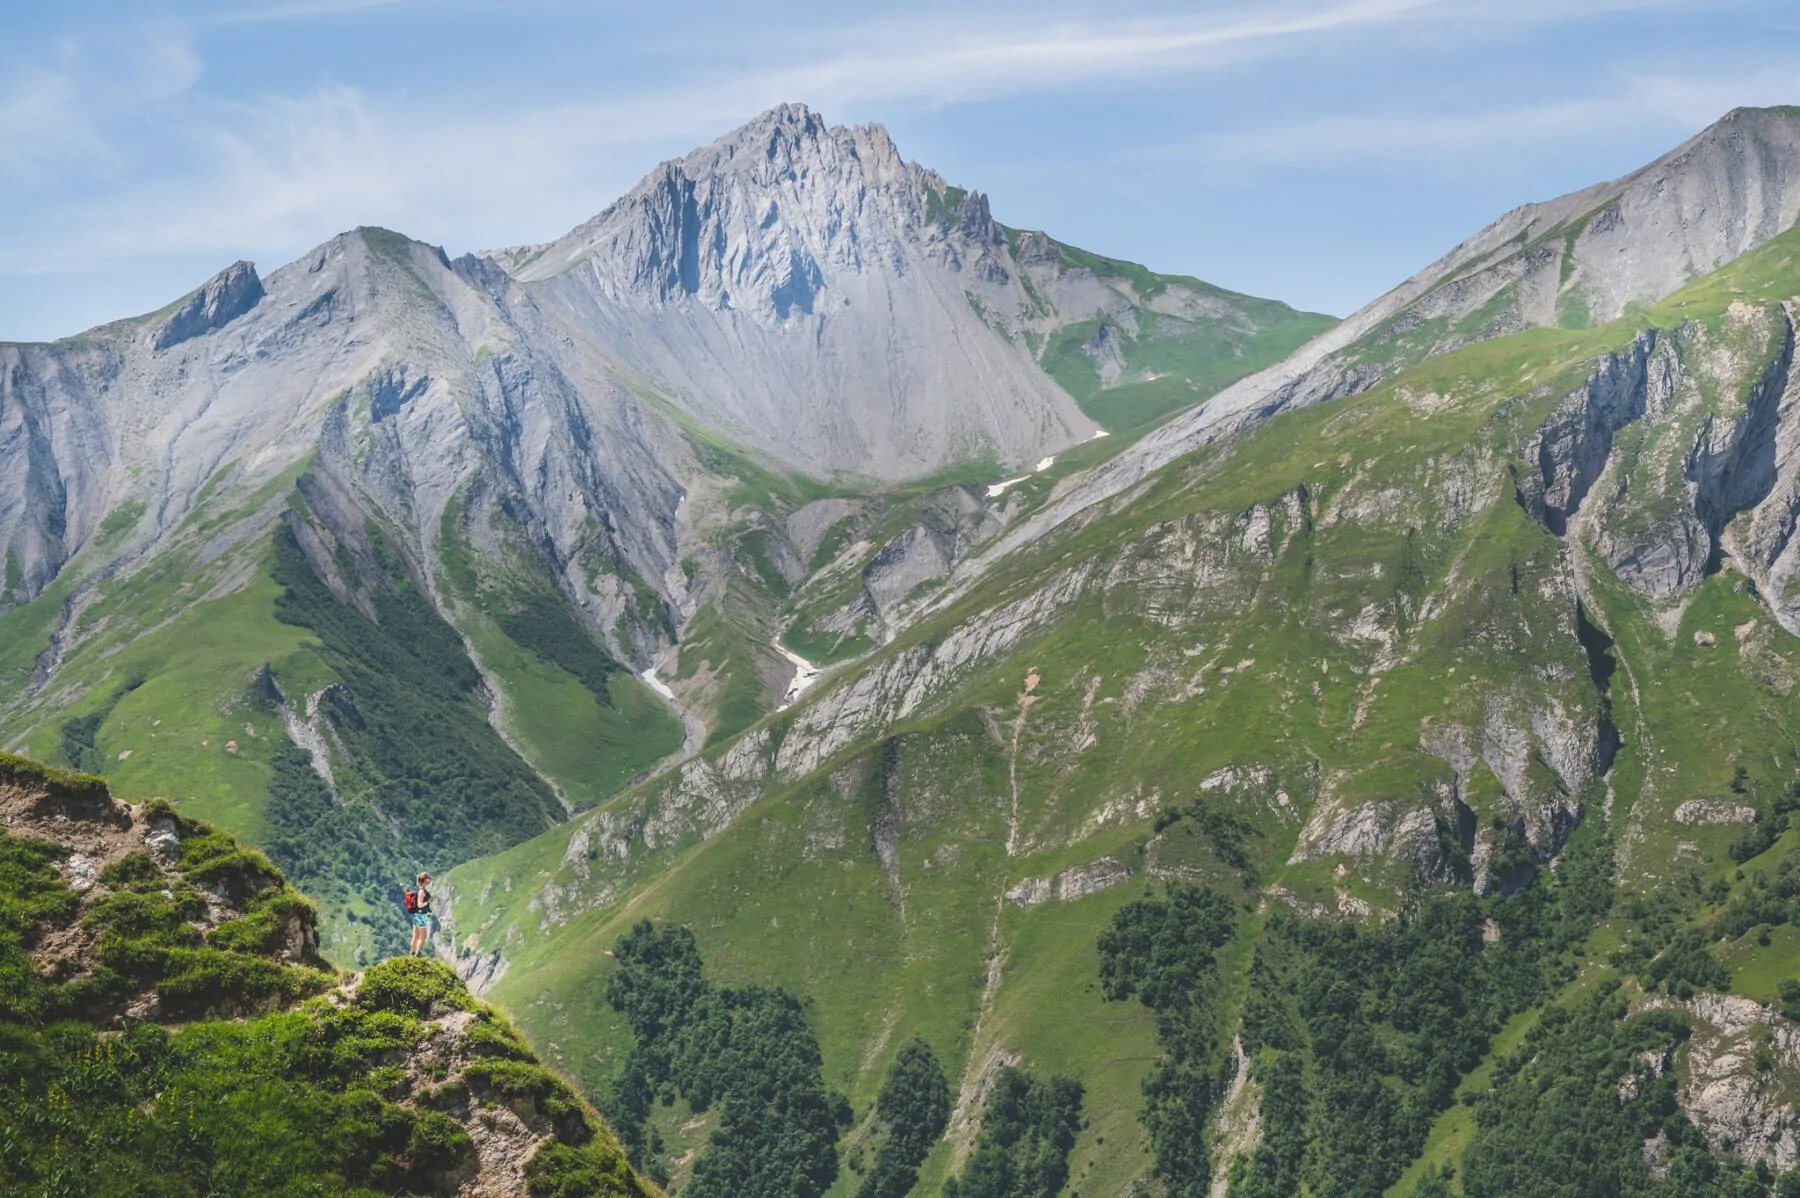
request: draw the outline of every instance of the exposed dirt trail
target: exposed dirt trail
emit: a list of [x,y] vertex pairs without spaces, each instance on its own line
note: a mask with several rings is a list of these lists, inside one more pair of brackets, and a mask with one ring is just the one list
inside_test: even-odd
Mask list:
[[[1002,875],[988,937],[986,975],[970,1042],[976,1047],[964,1069],[947,1134],[955,1146],[956,1160],[959,1164],[971,1148],[975,1129],[975,1115],[990,1075],[1011,1061],[1011,1056],[999,1050],[980,1051],[981,1039],[1004,975],[1004,955],[1001,942],[1001,927],[1010,872]],[[1017,854],[1019,837],[1019,808],[1020,790],[1017,769],[1019,746],[1041,677],[1035,668],[1030,668],[1017,698],[1018,713],[1011,725],[1009,749],[1009,807],[1005,851],[1008,862]]]

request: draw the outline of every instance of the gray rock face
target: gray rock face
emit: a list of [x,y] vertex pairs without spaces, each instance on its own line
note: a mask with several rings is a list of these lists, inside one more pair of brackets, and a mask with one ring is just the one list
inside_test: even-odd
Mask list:
[[[165,314],[105,326],[63,343],[0,346],[0,611],[35,597],[108,528],[68,596],[71,628],[97,575],[131,569],[166,549],[199,499],[248,496],[310,460],[310,501],[335,534],[297,533],[328,578],[336,540],[354,546],[366,519],[399,532],[402,552],[426,586],[445,510],[458,497],[475,550],[498,559],[503,531],[518,530],[615,652],[643,668],[667,649],[667,633],[704,600],[679,564],[706,551],[705,519],[718,515],[722,488],[688,439],[695,421],[779,467],[835,478],[908,479],[973,459],[1024,466],[1098,431],[1032,356],[1046,330],[1132,305],[1127,282],[1101,278],[1044,235],[1008,236],[982,198],[902,159],[881,127],[832,128],[801,106],[785,106],[657,171],[600,215],[552,244],[448,260],[440,251],[379,228],[348,232],[266,277],[238,262]],[[1247,298],[1173,284],[1145,303],[1189,317],[1241,323]],[[283,509],[274,501],[195,550],[205,562],[264,531]],[[833,522],[831,501],[797,522],[794,558],[777,563],[786,575],[801,570]],[[947,570],[987,533],[985,509],[948,537],[928,526]]]
[[[1684,1001],[1653,994],[1640,1001],[1641,1008],[1681,1010],[1693,1027],[1682,1054],[1684,1061],[1677,1092],[1679,1105],[1716,1151],[1738,1151],[1746,1161],[1765,1163],[1780,1171],[1791,1170],[1800,1159],[1800,1138],[1796,1137],[1797,1114],[1792,1094],[1776,1072],[1756,1068],[1758,1045],[1771,1054],[1785,1073],[1800,1065],[1800,1027],[1748,998],[1726,994],[1702,994]],[[1651,1061],[1652,1072],[1660,1075],[1669,1063]]]
[[160,351],[221,327],[251,309],[265,294],[252,263],[240,260],[210,280],[181,306],[152,336],[151,346]]
[[[1800,627],[1800,605],[1788,597],[1788,581],[1800,563],[1791,547],[1800,515],[1800,377],[1794,369],[1794,316],[1785,306],[1763,309],[1738,303],[1721,334],[1692,323],[1664,333],[1646,329],[1629,348],[1599,358],[1586,382],[1564,397],[1522,450],[1526,465],[1515,478],[1518,502],[1554,534],[1581,534],[1625,584],[1654,599],[1670,599],[1693,588],[1728,555],[1751,577],[1785,627]],[[1635,425],[1631,446],[1620,452],[1618,435]]]
[[1030,306],[1006,241],[980,194],[959,195],[934,173],[904,161],[882,127],[832,128],[802,106],[784,104],[710,146],[658,168],[628,195],[557,242],[488,254],[566,337],[602,343],[617,362],[730,436],[805,469],[893,479],[927,472],[945,463],[990,454],[1012,466],[1092,436],[1095,427],[1035,363],[1028,349],[985,322],[979,312],[1015,313]]
[[975,488],[951,487],[929,493],[921,503],[920,520],[889,542],[869,562],[862,572],[865,600],[885,626],[903,602],[923,584],[945,576],[967,554],[999,532],[1003,523],[987,506]]
[[1071,902],[1130,880],[1131,872],[1125,865],[1111,858],[1102,858],[1091,863],[1062,871],[1049,878],[1029,878],[1006,892],[1005,898],[1016,906],[1028,908],[1050,901]]
[[1277,365],[1230,386],[1203,406],[1174,418],[1108,462],[1060,483],[1050,501],[960,568],[941,599],[947,604],[1000,559],[1080,514],[1115,500],[1162,466],[1286,410],[1365,390],[1395,367],[1523,328],[1596,323],[1614,319],[1635,303],[1656,301],[1793,226],[1800,213],[1800,108],[1738,109],[1656,162],[1618,180],[1512,211]]
[[[1607,355],[1587,382],[1564,400],[1526,448],[1526,458],[1537,467],[1520,478],[1518,488],[1523,506],[1555,534],[1564,535],[1568,522],[1606,466],[1616,433],[1641,416],[1649,405],[1646,365],[1655,343],[1654,334],[1642,334],[1630,353]],[[1666,380],[1666,370],[1656,376]]]
[[0,607],[21,602],[40,592],[55,576],[72,552],[96,533],[106,510],[115,437],[98,408],[119,380],[115,356],[88,344],[64,348],[30,345],[0,345],[0,557],[4,557],[5,575],[0,578]]
[[147,823],[143,838],[144,844],[158,865],[166,869],[173,868],[180,858],[180,837],[173,819],[163,818]]

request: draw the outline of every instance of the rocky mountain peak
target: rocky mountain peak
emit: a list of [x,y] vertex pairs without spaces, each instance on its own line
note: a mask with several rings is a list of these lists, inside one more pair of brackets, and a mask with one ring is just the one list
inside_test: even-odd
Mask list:
[[[903,266],[923,227],[927,191],[935,177],[905,162],[882,126],[831,126],[802,104],[783,104],[706,146],[660,165],[622,199],[557,242],[493,255],[521,281],[547,280],[585,264],[610,299],[658,305],[692,303],[773,324],[814,313],[820,295],[837,275],[860,272],[877,263]],[[983,200],[976,220],[985,229],[991,225]]]

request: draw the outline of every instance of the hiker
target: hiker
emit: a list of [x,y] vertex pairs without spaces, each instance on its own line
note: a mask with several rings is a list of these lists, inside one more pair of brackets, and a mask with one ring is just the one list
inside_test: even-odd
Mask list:
[[425,947],[430,928],[431,894],[428,888],[431,877],[429,873],[421,872],[416,878],[416,888],[407,890],[404,897],[406,911],[412,926],[412,935],[410,955],[416,957],[425,955]]

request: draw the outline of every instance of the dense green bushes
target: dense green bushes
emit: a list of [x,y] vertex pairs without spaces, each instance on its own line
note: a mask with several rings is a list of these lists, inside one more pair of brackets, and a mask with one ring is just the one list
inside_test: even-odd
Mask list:
[[615,1141],[591,1124],[580,1101],[561,1079],[531,1061],[477,1061],[410,1106],[401,1063],[417,1052],[426,1029],[420,1008],[475,1010],[470,1030],[503,1023],[473,1002],[452,973],[434,962],[401,960],[354,1003],[339,1007],[322,1000],[245,1022],[196,1022],[171,1033],[153,1025],[130,1024],[118,1035],[103,1035],[87,1024],[61,1023],[39,1032],[0,1023],[0,1178],[48,1195],[126,1194],[188,1198],[214,1194],[373,1195],[448,1192],[472,1160],[472,1144],[462,1124],[439,1108],[491,1102],[526,1103],[551,1120],[558,1135],[526,1165],[532,1198],[592,1197],[641,1198],[645,1193]]
[[1110,1002],[1136,997],[1155,1013],[1161,1054],[1143,1083],[1146,1100],[1143,1120],[1150,1133],[1156,1174],[1172,1198],[1186,1198],[1207,1193],[1211,1174],[1205,1135],[1220,1082],[1216,954],[1234,935],[1234,913],[1228,900],[1211,890],[1176,883],[1165,897],[1136,900],[1117,911],[1111,928],[1098,938],[1102,992]]
[[0,834],[0,1018],[38,1022],[50,1011],[55,990],[27,957],[43,924],[65,921],[74,912],[78,896],[68,888],[55,864],[67,854],[49,842]]
[[369,921],[377,953],[397,953],[405,947],[410,928],[396,890],[417,871],[415,863],[373,809],[365,803],[335,801],[305,751],[285,740],[271,754],[270,802],[265,809],[269,853],[298,884],[328,903],[346,909],[356,897],[370,905]]
[[1610,963],[1636,977],[1649,989],[1660,989],[1684,1000],[1699,991],[1724,989],[1729,983],[1729,972],[1714,958],[1708,945],[1713,929],[1741,918],[1753,910],[1756,915],[1767,915],[1770,897],[1755,884],[1717,919],[1695,926],[1692,922],[1701,906],[1710,899],[1717,902],[1730,887],[1720,882],[1720,892],[1709,896],[1697,872],[1688,871],[1647,893],[1630,895],[1622,902],[1622,913],[1630,922],[1621,946],[1610,955]]
[[[55,867],[68,851],[48,842],[0,834],[0,1019],[36,1025],[54,1019],[106,1011],[133,995],[153,990],[165,1016],[177,1017],[213,1010],[236,1010],[273,1000],[293,1000],[326,988],[331,975],[312,965],[275,959],[298,927],[311,927],[313,912],[266,859],[197,824],[183,821],[183,830],[191,833],[175,876],[164,875],[143,852],[131,853],[105,870],[100,879],[112,890],[81,915],[81,925],[93,935],[91,961],[69,960],[45,975],[25,957],[44,929],[65,924],[75,913],[76,897]],[[205,932],[196,924],[207,916],[208,900],[197,883],[205,883],[242,905],[242,913]]]
[[634,1157],[653,1177],[663,1173],[647,1125],[653,1102],[685,1098],[697,1112],[720,1106],[720,1119],[683,1192],[686,1198],[807,1198],[825,1193],[837,1176],[836,1138],[851,1119],[847,1099],[827,1092],[822,1079],[820,1050],[799,999],[787,991],[766,987],[721,988],[703,981],[699,951],[691,932],[683,927],[656,928],[644,920],[619,941],[615,952],[620,968],[608,981],[607,1002],[629,1020],[635,1043],[614,1086],[608,1115]]
[[442,965],[428,958],[398,957],[380,963],[366,972],[358,989],[357,1004],[367,1010],[396,1012],[416,1018],[428,1018],[436,1008],[472,1010],[472,1000],[460,980]]
[[1496,1062],[1494,1087],[1476,1103],[1476,1133],[1464,1156],[1461,1183],[1467,1198],[1575,1198],[1595,1194],[1630,1194],[1653,1198],[1763,1198],[1773,1177],[1759,1177],[1736,1162],[1716,1158],[1676,1104],[1676,1071],[1662,1067],[1689,1033],[1684,1019],[1674,1011],[1652,1011],[1629,1017],[1626,998],[1615,986],[1571,1010],[1549,1006],[1518,1050]]
[[61,747],[65,761],[74,769],[97,775],[105,773],[105,757],[97,747],[96,738],[99,730],[113,709],[125,696],[142,685],[145,680],[142,676],[134,676],[102,702],[100,706],[86,715],[69,719],[61,726]]
[[433,1175],[468,1152],[467,1135],[445,1136],[440,1122],[396,1106],[365,1086],[356,1067],[313,1070],[297,1047],[321,1033],[322,1012],[289,1012],[242,1023],[200,1023],[172,1034],[155,1025],[133,1024],[117,1036],[104,1036],[86,1024],[61,1024],[38,1035],[7,1028],[0,1044],[0,1173],[36,1193],[53,1195],[368,1194],[416,1191],[431,1186]]
[[601,1153],[590,1147],[576,1147],[558,1141],[543,1146],[525,1165],[525,1176],[530,1198],[607,1198],[643,1195],[645,1190],[633,1175],[623,1153]]
[[1083,1088],[1079,1081],[1064,1077],[1037,1078],[1025,1070],[1009,1066],[997,1071],[983,1107],[981,1131],[976,1146],[961,1176],[946,1180],[942,1198],[1050,1198],[1062,1192],[1068,1178],[1068,1156],[1080,1127]]
[[[1612,849],[1599,828],[1583,827],[1565,849],[1558,868],[1524,890],[1483,900],[1464,890],[1416,890],[1395,923],[1370,926],[1302,920],[1279,910],[1270,917],[1252,963],[1241,1034],[1253,1075],[1263,1088],[1260,1141],[1234,1168],[1231,1191],[1236,1198],[1275,1198],[1304,1189],[1319,1198],[1379,1196],[1418,1155],[1434,1119],[1449,1105],[1460,1079],[1481,1060],[1502,1020],[1539,1002],[1574,974],[1573,950],[1611,907]],[[1194,1172],[1179,1179],[1203,1193],[1204,1174]]]
[[[1734,841],[1729,850],[1731,858],[1736,862],[1743,863],[1767,851],[1788,827],[1791,813],[1800,809],[1800,781],[1770,804],[1757,807],[1753,823]],[[1744,769],[1740,766],[1732,784],[1733,793],[1745,793]]]
[[[329,985],[329,973],[265,956],[293,921],[310,922],[311,910],[265,859],[196,824],[181,822],[187,839],[177,872],[165,875],[144,852],[128,854],[102,873],[107,892],[80,917],[93,939],[91,960],[72,959],[48,977],[25,955],[36,939],[74,918],[78,900],[55,867],[69,850],[47,842],[0,834],[0,1175],[30,1192],[52,1195],[357,1192],[376,1184],[386,1191],[441,1162],[421,1150],[413,1118],[347,1081],[367,1055],[306,1054],[330,1008],[271,1016],[245,1024],[196,1024],[172,1034],[157,1026],[127,1023],[119,1035],[104,1034],[77,1016],[150,988],[162,999],[162,1017],[296,997]],[[199,881],[246,895],[244,913],[204,933],[196,924],[209,910]]]
[[856,1198],[904,1198],[914,1188],[918,1168],[945,1131],[951,1108],[951,1095],[943,1070],[930,1046],[918,1038],[903,1046],[890,1067],[877,1098],[876,1112],[887,1132],[869,1172],[858,1189]]
[[105,779],[92,774],[55,768],[27,758],[0,751],[0,776],[26,786],[41,786],[49,795],[94,799],[108,797]]
[[[1299,919],[1279,909],[1270,916],[1252,962],[1241,1035],[1253,1074],[1262,1087],[1261,1134],[1253,1152],[1234,1166],[1231,1191],[1240,1198],[1276,1198],[1304,1190],[1318,1196],[1379,1196],[1417,1155],[1434,1118],[1448,1105],[1459,1079],[1482,1059],[1490,1036],[1508,1015],[1538,1002],[1573,971],[1570,951],[1610,909],[1611,845],[1596,829],[1583,829],[1569,846],[1556,873],[1515,894],[1482,900],[1463,890],[1416,890],[1396,923],[1371,926]],[[1099,942],[1101,987],[1111,1001],[1135,996],[1156,1013],[1161,1054],[1145,1081],[1145,1114],[1158,1181],[1173,1198],[1207,1195],[1212,1179],[1204,1134],[1230,1074],[1217,1000],[1217,955],[1233,938],[1236,914],[1228,900],[1212,891],[1176,884],[1165,895],[1126,904]]]
[[[197,825],[186,824],[185,876],[164,874],[144,853],[130,853],[103,872],[106,893],[82,918],[97,934],[94,969],[68,983],[42,977],[25,953],[35,936],[72,918],[78,901],[54,866],[68,851],[50,843],[0,834],[0,1190],[63,1198],[107,1193],[194,1198],[212,1194],[375,1195],[445,1192],[473,1161],[469,1133],[443,1110],[473,1101],[529,1104],[550,1121],[559,1138],[527,1168],[533,1198],[581,1194],[640,1198],[646,1192],[630,1172],[621,1147],[592,1124],[580,1099],[559,1077],[537,1064],[509,1024],[473,1000],[454,973],[436,962],[402,957],[370,969],[352,1004],[318,1000],[241,1022],[195,1022],[174,1030],[128,1021],[114,1033],[77,1018],[88,1003],[153,985],[163,1000],[163,1019],[204,1008],[289,997],[330,983],[330,975],[263,956],[292,920],[311,912],[259,855],[238,853]],[[440,1088],[405,1106],[409,1083],[403,1068],[426,1037],[425,1018],[454,1010],[474,1012],[455,1045],[474,1059]],[[208,869],[225,886],[259,874],[274,880],[249,898],[249,911],[202,934],[191,921],[206,915],[207,900],[189,878]]]
[[561,667],[583,684],[602,706],[612,706],[609,678],[622,668],[599,647],[557,594],[530,593],[517,600],[518,606],[499,618],[500,627],[507,637],[547,661]]

